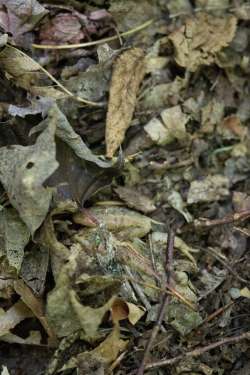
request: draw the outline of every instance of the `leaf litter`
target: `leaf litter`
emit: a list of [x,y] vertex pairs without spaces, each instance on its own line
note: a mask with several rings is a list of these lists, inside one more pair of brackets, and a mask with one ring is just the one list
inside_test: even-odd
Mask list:
[[249,367],[249,281],[250,261],[248,251],[250,210],[249,169],[249,5],[246,1],[184,0],[164,2],[156,0],[46,2],[45,1],[0,1],[0,51],[2,91],[0,105],[0,257],[0,329],[2,374],[15,373],[20,370],[22,374],[147,374],[239,374]]

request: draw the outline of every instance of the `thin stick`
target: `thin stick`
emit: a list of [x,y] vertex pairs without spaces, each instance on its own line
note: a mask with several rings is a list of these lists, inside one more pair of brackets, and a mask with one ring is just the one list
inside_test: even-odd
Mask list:
[[[160,329],[162,322],[164,318],[166,307],[169,302],[169,295],[165,292],[162,298],[162,300],[158,314],[158,317],[146,346],[142,361],[136,375],[143,375],[144,373],[152,345],[156,338]],[[176,230],[175,228],[170,229],[168,234],[167,249],[166,255],[165,270],[166,274],[167,284],[170,284],[172,271],[173,256],[174,250],[174,242]]]
[[17,51],[17,53],[19,53],[26,58],[32,61],[33,65],[35,61],[35,63],[39,69],[45,73],[57,86],[61,88],[62,91],[72,98],[78,101],[79,102],[86,104],[84,105],[89,105],[94,106],[103,107],[104,103],[99,103],[87,100],[75,95],[64,86],[55,78],[42,66],[36,61],[19,49],[16,48],[11,45],[8,45],[8,47],[13,49]]
[[227,344],[236,343],[246,339],[250,339],[250,331],[249,331],[240,335],[231,337],[228,337],[216,342],[210,344],[204,347],[201,347],[177,356],[173,358],[169,359],[162,360],[149,364],[145,366],[145,369],[148,370],[164,367],[170,365],[172,365],[186,358],[193,357],[197,357],[208,351]]
[[80,48],[84,48],[109,42],[120,38],[121,37],[127,36],[133,34],[142,30],[152,24],[154,20],[152,19],[151,19],[140,25],[139,26],[129,30],[118,35],[113,36],[94,41],[83,43],[74,44],[60,45],[48,45],[32,44],[33,49],[34,48],[41,49],[49,49],[53,50],[68,49]]
[[209,322],[214,319],[218,316],[220,315],[228,309],[235,304],[235,301],[231,301],[231,302],[224,306],[218,309],[211,314],[203,321],[199,327],[199,328],[203,325]]
[[211,220],[202,218],[194,221],[196,222],[194,222],[195,227],[200,228],[210,228],[214,226],[223,225],[233,223],[237,221],[243,221],[249,218],[250,216],[250,209],[249,209],[241,211],[232,213],[223,217],[223,218]]
[[204,249],[206,251],[210,254],[222,264],[235,278],[241,282],[242,282],[249,285],[250,283],[250,281],[247,280],[243,278],[229,265],[227,261],[223,260],[222,258],[213,248],[209,247]]

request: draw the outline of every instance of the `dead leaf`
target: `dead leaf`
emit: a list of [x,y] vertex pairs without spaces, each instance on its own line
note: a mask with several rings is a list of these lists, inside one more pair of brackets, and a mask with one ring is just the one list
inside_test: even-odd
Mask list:
[[56,127],[52,121],[47,128],[39,135],[34,145],[28,146],[14,145],[0,148],[0,179],[9,197],[11,203],[19,213],[20,216],[29,229],[32,236],[35,231],[42,223],[48,211],[52,195],[52,189],[43,187],[44,182],[55,170],[58,166],[55,156],[56,152],[56,146],[54,138]]
[[121,319],[122,320],[128,319],[131,324],[135,325],[138,321],[144,315],[144,311],[133,303],[130,303],[121,299],[117,298],[114,302],[111,308],[112,319],[114,323],[118,323]]
[[7,367],[6,366],[2,366],[2,368],[1,375],[10,375],[10,374]]
[[28,31],[32,30],[33,28],[48,12],[37,0],[28,1],[26,0],[0,0],[0,5],[4,5],[6,10],[6,23],[4,26],[5,31],[11,33],[15,37]]
[[[151,228],[152,220],[146,216],[134,211],[121,207],[92,207],[85,213],[90,213],[87,215],[81,212],[77,213],[73,216],[73,220],[77,223],[83,225],[91,227],[96,227],[97,223],[101,223],[105,224],[105,227],[112,232],[116,233],[119,238],[129,239],[133,239],[135,237],[143,237],[150,232]],[[92,221],[94,217],[95,221]]]
[[42,339],[40,331],[30,331],[29,336],[25,338],[23,338],[12,333],[8,333],[2,336],[1,337],[1,341],[6,342],[12,344],[31,345],[42,345]]
[[111,83],[106,126],[106,150],[107,157],[111,158],[123,141],[126,131],[130,125],[135,107],[136,103],[136,98],[140,84],[143,79],[145,73],[144,60],[144,53],[142,49],[138,48],[133,48],[122,53],[115,63]]
[[111,364],[117,357],[119,353],[125,349],[128,343],[128,340],[122,340],[120,337],[120,331],[119,326],[120,325],[116,324],[113,329],[110,335],[96,348],[90,353],[94,354],[99,358],[106,364]]
[[34,295],[32,291],[23,281],[24,280],[19,279],[14,282],[14,286],[16,293],[18,293],[25,304],[30,309],[40,322],[44,328],[49,337],[55,342],[56,340],[55,336],[47,321],[47,319],[45,316],[45,307],[43,301],[39,298]]
[[237,21],[236,17],[232,16],[220,18],[206,13],[199,13],[196,17],[188,18],[185,24],[179,29],[170,34],[169,38],[174,44],[176,55],[175,57],[176,61],[180,66],[185,67],[192,72],[196,71],[200,65],[209,65],[213,63],[217,53],[231,42],[235,34]]
[[196,180],[192,181],[188,194],[187,201],[188,204],[191,204],[199,202],[211,202],[211,201],[223,199],[229,196],[229,181],[227,177],[220,175],[213,175],[205,177],[203,180]]
[[172,105],[172,101],[178,102],[180,99],[182,90],[187,86],[187,80],[178,76],[171,82],[167,83],[161,83],[154,86],[148,88],[143,91],[142,98],[139,104],[142,109],[147,110],[151,109],[152,110],[158,110]]
[[113,362],[117,357],[119,353],[125,349],[128,343],[128,340],[122,340],[120,337],[120,329],[118,324],[116,324],[113,329],[111,333],[106,337],[104,341],[99,344],[94,350],[90,351],[83,352],[79,354],[75,357],[71,357],[71,358],[59,371],[63,371],[71,369],[76,368],[83,374],[94,375],[99,374],[103,374],[107,372],[107,366]]
[[85,306],[80,303],[74,290],[69,291],[70,299],[73,309],[75,312],[79,321],[81,327],[83,331],[84,339],[91,342],[91,341],[97,339],[98,329],[106,313],[110,310],[113,303],[115,297],[111,297],[103,306],[97,308],[93,308],[90,306]]
[[31,100],[30,101],[30,105],[26,107],[21,107],[14,105],[9,105],[8,111],[11,116],[18,116],[23,118],[28,115],[33,115],[41,113],[44,118],[46,114],[47,115],[48,111],[51,106],[53,102],[52,99],[48,98],[41,97],[37,98],[31,98],[33,97],[27,99]]
[[25,252],[20,272],[20,276],[25,282],[33,291],[37,296],[42,296],[45,288],[45,284],[49,263],[49,252],[44,245],[36,246],[38,245],[34,245],[30,247],[29,252]]
[[5,312],[4,311],[0,311],[0,338],[3,334],[4,336],[7,333],[23,320],[29,317],[33,317],[33,314],[29,308],[20,300],[17,302],[10,308]]
[[156,207],[151,199],[133,188],[119,186],[113,190],[118,194],[119,198],[126,202],[128,206],[128,207],[133,208],[144,213],[149,213],[153,212],[156,208]]
[[2,68],[9,79],[13,79],[16,86],[19,86],[25,89],[35,95],[39,95],[53,98],[55,99],[68,97],[68,95],[53,87],[45,85],[48,76],[42,71],[42,67],[34,60],[24,53],[11,45],[7,45],[0,53],[0,63]]
[[24,255],[24,249],[29,241],[30,235],[29,231],[25,224],[21,220],[16,210],[11,208],[0,210],[0,241],[1,247],[0,254],[6,257],[10,266],[14,267],[18,273],[20,270]]
[[185,126],[189,119],[189,116],[185,115],[182,111],[181,107],[179,105],[163,110],[161,113],[161,121],[156,118],[151,119],[148,124],[144,125],[144,129],[152,140],[157,144],[162,145],[168,144],[176,140],[181,141],[179,142],[188,140],[189,136],[186,130]]

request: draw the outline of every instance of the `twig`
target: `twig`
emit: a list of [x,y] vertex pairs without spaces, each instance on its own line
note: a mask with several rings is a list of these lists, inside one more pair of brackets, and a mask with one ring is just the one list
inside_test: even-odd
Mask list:
[[228,264],[229,263],[221,258],[223,257],[219,255],[213,248],[209,247],[205,249],[204,250],[208,252],[224,266],[237,280],[244,283],[249,285],[250,283],[250,281],[247,280],[238,275],[238,273],[232,269],[232,267]]
[[146,370],[150,370],[163,367],[170,365],[175,364],[175,363],[190,357],[197,357],[208,351],[227,344],[236,343],[246,339],[250,339],[250,331],[248,331],[238,336],[228,337],[223,339],[219,341],[215,342],[203,347],[201,347],[177,356],[173,358],[169,359],[162,360],[146,365],[145,368]]
[[99,103],[87,100],[75,95],[64,86],[52,75],[41,65],[36,61],[33,59],[28,55],[19,49],[8,44],[8,48],[12,48],[13,49],[19,53],[25,58],[30,60],[34,65],[34,63],[36,64],[38,69],[39,69],[47,75],[50,79],[53,82],[66,94],[73,99],[77,100],[77,101],[86,104],[84,105],[89,105],[94,106],[103,107],[104,103]]
[[214,319],[218,316],[220,315],[228,309],[235,304],[235,301],[231,301],[231,302],[224,306],[218,309],[211,314],[205,319],[204,320],[198,328]]
[[208,228],[208,229],[214,226],[229,224],[233,223],[237,221],[243,221],[249,218],[250,216],[250,208],[246,210],[232,213],[223,217],[223,218],[211,220],[202,218],[195,220],[194,224],[196,228]]
[[118,35],[113,36],[94,41],[83,43],[74,44],[60,45],[48,45],[32,44],[32,47],[39,49],[52,49],[54,50],[65,49],[84,48],[109,42],[120,38],[121,37],[127,36],[140,31],[145,28],[149,26],[153,23],[154,19],[151,19],[140,25],[139,26],[122,33]]
[[[164,318],[166,307],[169,302],[169,295],[165,292],[162,298],[162,300],[158,314],[157,320],[154,326],[150,337],[147,343],[141,364],[137,372],[137,375],[143,375],[144,373],[152,345],[157,336],[163,320]],[[173,228],[169,230],[168,236],[167,247],[165,267],[166,277],[167,284],[170,284],[171,279],[173,258],[174,248],[174,243],[176,228]]]

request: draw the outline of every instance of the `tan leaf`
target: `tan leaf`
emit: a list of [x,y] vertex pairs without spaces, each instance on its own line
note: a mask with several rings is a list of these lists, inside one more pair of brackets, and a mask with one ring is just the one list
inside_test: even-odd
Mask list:
[[10,329],[12,329],[23,320],[29,317],[33,317],[33,314],[29,308],[20,300],[17,302],[5,312],[1,309],[0,312],[0,336],[4,335],[8,333]]
[[20,279],[16,281],[15,280],[14,285],[15,291],[20,295],[22,300],[29,308],[38,319],[51,339],[51,345],[53,340],[55,341],[56,340],[54,334],[51,329],[49,325],[45,316],[44,307],[42,300],[34,295],[32,291],[23,281],[23,280]]
[[177,63],[181,66],[185,67],[189,70],[195,72],[200,65],[209,65],[213,63],[216,55],[220,50],[228,45],[232,40],[235,34],[237,21],[234,16],[224,17],[222,18],[203,13],[199,13],[196,17],[188,18],[185,24],[179,29],[170,34],[170,39],[174,45],[176,54],[175,58]]
[[127,203],[128,207],[134,208],[145,213],[150,213],[156,209],[156,207],[153,202],[150,198],[144,195],[139,191],[138,191],[133,188],[118,186],[118,187],[114,189],[116,193],[120,198],[121,199]]
[[111,84],[106,126],[106,151],[107,157],[112,157],[117,149],[121,144],[124,138],[126,131],[130,125],[135,107],[136,103],[136,98],[140,85],[145,73],[144,54],[142,49],[138,48],[133,48],[123,53],[116,62],[113,72]]

